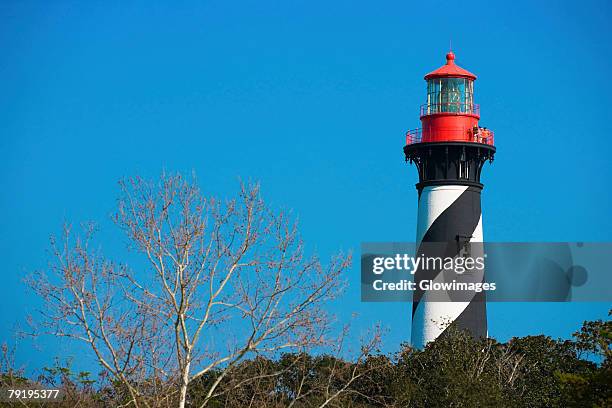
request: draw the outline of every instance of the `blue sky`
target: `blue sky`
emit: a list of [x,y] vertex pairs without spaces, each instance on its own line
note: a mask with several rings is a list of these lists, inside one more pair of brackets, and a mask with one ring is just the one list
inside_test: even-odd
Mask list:
[[[172,2],[37,2],[5,1],[0,4],[0,152],[2,159],[0,211],[3,215],[0,238],[4,281],[0,298],[1,339],[9,339],[12,327],[35,309],[36,301],[20,283],[24,275],[47,264],[48,235],[58,232],[63,221],[97,220],[101,225],[100,246],[110,254],[121,251],[123,242],[108,219],[115,204],[118,178],[131,175],[155,177],[163,170],[196,173],[203,191],[220,197],[235,193],[239,178],[261,181],[265,198],[276,206],[294,209],[309,249],[326,256],[342,249],[357,252],[362,241],[413,241],[416,228],[416,171],[403,161],[404,131],[419,126],[418,108],[425,98],[424,74],[442,65],[451,39],[458,64],[478,75],[474,96],[481,105],[481,124],[495,130],[498,151],[494,164],[484,170],[483,208],[485,239],[492,241],[612,241],[612,226],[610,97],[611,93],[611,7],[608,1],[553,2],[423,2],[297,1],[259,2],[194,1]],[[610,304],[492,304],[489,308],[489,334],[500,339],[541,332],[566,337],[586,319],[604,318]],[[364,330],[378,320],[389,329],[384,349],[396,350],[399,342],[409,339],[409,304],[365,304],[359,301],[359,270],[357,262],[346,276],[351,284],[342,302],[331,306],[342,320],[357,312],[356,330]],[[32,367],[47,362],[59,349],[42,342],[43,354],[23,346],[18,359]]]

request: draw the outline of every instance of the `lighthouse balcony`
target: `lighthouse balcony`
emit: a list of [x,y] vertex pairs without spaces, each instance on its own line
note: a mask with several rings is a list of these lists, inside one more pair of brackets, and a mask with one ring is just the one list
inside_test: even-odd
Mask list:
[[410,145],[419,143],[438,142],[462,142],[486,144],[493,146],[494,144],[494,132],[489,129],[481,127],[473,127],[475,128],[466,129],[462,128],[444,129],[443,135],[441,131],[436,132],[436,134],[429,134],[432,132],[425,132],[420,128],[410,130],[406,132],[406,145]]
[[441,103],[430,103],[421,105],[420,110],[420,117],[424,116],[438,114],[445,114],[468,115],[480,116],[480,109],[478,104],[455,102],[443,102]]

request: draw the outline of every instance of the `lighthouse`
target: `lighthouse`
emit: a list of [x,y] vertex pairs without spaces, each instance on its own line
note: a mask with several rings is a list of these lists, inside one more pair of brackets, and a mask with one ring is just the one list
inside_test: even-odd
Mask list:
[[[446,64],[425,76],[427,87],[426,103],[420,106],[421,127],[406,132],[405,160],[416,165],[419,180],[416,186],[418,197],[416,247],[418,256],[438,256],[454,258],[461,256],[465,250],[482,252],[483,232],[481,206],[481,194],[483,187],[480,178],[484,163],[493,161],[495,152],[493,131],[479,125],[480,109],[474,102],[474,82],[477,76],[455,64],[455,54],[451,51],[446,56]],[[452,271],[434,268],[427,270],[418,270],[415,274],[416,289],[412,305],[412,345],[421,348],[444,333],[451,323],[461,330],[466,330],[476,337],[487,336],[487,318],[485,292],[453,294],[446,300],[419,288],[420,281],[451,282],[459,277]],[[484,270],[480,273],[469,273],[460,277],[463,281],[484,282]]]

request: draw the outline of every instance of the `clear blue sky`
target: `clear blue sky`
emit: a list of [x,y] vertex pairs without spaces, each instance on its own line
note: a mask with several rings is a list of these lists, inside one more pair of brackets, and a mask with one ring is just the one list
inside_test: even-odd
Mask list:
[[[22,276],[46,265],[49,234],[58,232],[63,221],[101,221],[101,247],[112,254],[122,247],[108,218],[114,207],[119,177],[137,174],[155,178],[162,170],[196,172],[204,192],[223,197],[236,191],[238,177],[261,181],[265,197],[275,205],[293,209],[300,219],[303,235],[310,248],[326,256],[340,249],[358,251],[361,241],[413,241],[416,217],[416,170],[403,162],[404,130],[418,127],[418,108],[425,96],[424,74],[442,64],[451,38],[458,64],[477,74],[476,101],[481,104],[481,124],[495,130],[498,150],[495,162],[484,170],[483,207],[485,238],[492,241],[612,241],[611,145],[611,7],[609,1],[407,2],[314,1],[240,2],[214,1],[150,2],[49,2],[3,1],[0,5],[0,84],[1,224],[0,248],[3,264],[3,284],[0,293],[1,340],[10,338],[11,327],[35,309],[36,301],[23,290]],[[492,304],[489,315],[490,334],[503,340],[515,335],[544,332],[552,336],[569,336],[585,319],[604,318],[610,304]],[[359,302],[359,270],[357,261],[347,277],[351,284],[342,303],[331,305],[342,320],[357,312],[356,325],[361,330],[380,320],[389,330],[384,349],[396,350],[399,342],[409,339],[409,304],[368,304]],[[48,362],[57,349],[47,346],[45,354],[22,348],[18,359],[33,366]]]

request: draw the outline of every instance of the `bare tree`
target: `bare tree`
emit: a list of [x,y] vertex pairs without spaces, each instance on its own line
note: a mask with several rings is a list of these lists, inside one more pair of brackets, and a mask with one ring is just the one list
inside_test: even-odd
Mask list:
[[87,344],[110,379],[125,390],[124,406],[186,406],[189,384],[214,370],[215,378],[208,386],[203,406],[207,404],[229,372],[248,356],[271,355],[286,350],[302,350],[327,344],[331,320],[323,305],[339,294],[343,286],[342,273],[350,263],[350,256],[335,256],[325,268],[316,257],[307,257],[295,224],[286,213],[273,211],[262,201],[258,185],[242,185],[237,199],[223,202],[203,196],[195,184],[178,175],[163,175],[157,184],[133,177],[120,183],[121,192],[114,220],[127,236],[130,250],[142,256],[143,261],[134,260],[132,264],[111,262],[92,247],[93,225],[86,226],[84,235],[76,238],[67,225],[60,240],[52,239],[53,259],[49,273],[39,273],[30,277],[29,284],[44,300],[40,325],[46,333],[79,340]]

